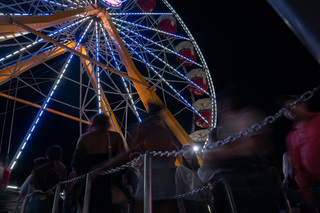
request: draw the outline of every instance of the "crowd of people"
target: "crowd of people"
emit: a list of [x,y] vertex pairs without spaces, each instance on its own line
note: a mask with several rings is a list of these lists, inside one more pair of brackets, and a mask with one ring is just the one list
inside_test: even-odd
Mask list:
[[[225,213],[234,212],[245,213],[258,212],[262,213],[291,212],[311,213],[320,211],[320,156],[318,152],[320,148],[320,114],[309,111],[307,103],[296,103],[296,107],[286,107],[299,98],[292,96],[283,96],[279,102],[281,106],[286,108],[285,117],[293,121],[293,127],[287,137],[287,151],[283,157],[283,165],[281,169],[275,167],[272,162],[273,147],[271,142],[272,128],[268,126],[240,138],[233,142],[218,146],[213,149],[204,149],[203,153],[196,153],[190,145],[181,146],[172,132],[163,121],[163,110],[161,106],[149,103],[148,117],[140,123],[133,126],[132,131],[133,138],[129,144],[129,151],[125,149],[124,140],[119,133],[110,130],[109,116],[104,113],[98,114],[93,117],[87,130],[78,140],[72,162],[72,170],[67,178],[67,168],[61,163],[62,157],[62,147],[55,145],[49,147],[46,152],[46,157],[36,159],[33,170],[23,186],[18,199],[23,199],[28,193],[32,197],[27,209],[27,213],[42,213],[51,212],[53,204],[54,187],[57,183],[91,172],[92,184],[89,208],[90,213],[116,212],[131,213],[143,212],[144,184],[144,172],[142,160],[133,161],[132,165],[126,170],[108,175],[100,175],[104,171],[119,166],[133,160],[148,151],[177,151],[183,149],[179,166],[176,166],[177,157],[152,157],[152,202],[153,212],[182,213]],[[229,103],[229,110],[224,111],[220,116],[217,127],[212,129],[208,135],[208,145],[214,145],[218,141],[246,129],[263,120],[265,115],[258,109],[250,106],[240,107],[234,107]],[[68,213],[75,213],[83,208],[86,181],[84,177],[63,185],[61,189],[64,193],[64,202],[60,198],[59,212]],[[197,190],[203,188],[198,192],[176,198],[176,196]],[[203,158],[200,166],[198,158]]]

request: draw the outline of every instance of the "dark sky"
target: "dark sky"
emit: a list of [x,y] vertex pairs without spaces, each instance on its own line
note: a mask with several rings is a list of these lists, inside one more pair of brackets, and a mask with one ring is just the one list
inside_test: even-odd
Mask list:
[[[202,1],[180,0],[169,0],[171,4],[183,20],[195,38],[205,58],[211,72],[218,99],[223,98],[224,92],[231,85],[238,84],[242,85],[244,89],[241,97],[245,103],[256,105],[268,114],[274,114],[278,109],[275,104],[277,97],[283,94],[301,94],[320,84],[320,69],[319,65],[279,16],[265,0],[222,0]],[[78,132],[68,132],[69,120],[64,122],[58,122],[66,131],[58,131],[54,138],[49,135],[41,137],[47,139],[40,144],[30,144],[40,150],[45,150],[46,144],[58,143],[62,144],[67,143],[75,144],[77,138],[70,135],[78,135]],[[276,147],[276,154],[278,161],[285,150],[284,140],[291,124],[282,117],[275,125],[276,129],[274,140]],[[66,147],[64,160],[66,165],[70,161],[74,146]],[[46,128],[53,128],[42,124],[40,132],[46,133]],[[23,181],[24,177],[20,177],[17,182]],[[47,119],[55,119],[54,116]],[[31,170],[30,166],[25,169]],[[27,153],[32,157],[32,153]]]
[[[176,0],[170,2],[187,25],[201,49],[210,69],[217,94],[219,108],[219,98],[223,98],[224,92],[230,85],[238,84],[244,86],[244,91],[241,97],[246,103],[256,105],[270,115],[275,113],[278,109],[276,103],[278,96],[285,94],[301,94],[320,84],[320,66],[280,17],[265,0],[247,0],[241,1],[235,0],[211,1],[209,6],[208,2]],[[285,149],[285,137],[292,124],[282,117],[275,124],[274,144],[276,148],[275,153],[279,162]],[[313,99],[312,102],[319,103],[319,99]]]
[[249,0],[241,1],[233,0],[215,1],[210,1],[210,6],[206,5],[196,5],[190,1],[172,1],[171,3],[187,25],[194,36],[204,55],[211,71],[217,93],[230,84],[241,81],[245,81],[249,86],[250,92],[260,94],[270,102],[276,96],[282,93],[301,93],[312,88],[319,83],[320,68],[318,64],[300,42],[288,27],[266,1],[256,0]]

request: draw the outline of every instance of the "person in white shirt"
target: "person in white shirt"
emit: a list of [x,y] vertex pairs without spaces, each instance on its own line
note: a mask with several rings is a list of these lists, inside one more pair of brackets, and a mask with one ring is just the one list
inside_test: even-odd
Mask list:
[[[176,185],[176,189],[177,195],[179,195],[196,190],[204,186],[203,182],[200,179],[197,172],[200,166],[196,154],[190,145],[183,146],[184,152],[182,159],[182,164],[176,168],[176,173],[175,177]],[[209,213],[208,205],[206,200],[210,200],[210,190],[204,190],[197,193],[187,196],[183,198],[178,198],[177,200],[180,213]]]

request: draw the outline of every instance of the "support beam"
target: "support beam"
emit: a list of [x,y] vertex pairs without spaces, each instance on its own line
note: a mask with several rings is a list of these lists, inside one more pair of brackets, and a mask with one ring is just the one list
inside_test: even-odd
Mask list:
[[83,59],[87,60],[92,63],[100,66],[105,68],[118,75],[136,83],[144,87],[148,87],[147,85],[142,82],[123,73],[110,67],[87,56],[78,51],[71,48],[66,45],[62,44],[55,40],[41,33],[26,25],[25,25],[14,19],[11,19],[12,23],[13,24],[22,28],[44,39],[49,42],[58,46],[74,54]]
[[38,30],[44,29],[64,22],[73,20],[78,19],[82,16],[87,16],[95,14],[99,11],[96,5],[90,5],[78,8],[58,13],[52,15],[42,16],[35,16],[37,15],[29,16],[16,15],[0,16],[0,41],[6,40],[12,38],[12,36],[17,37],[29,31],[24,30],[17,26],[11,24],[11,19],[14,19],[23,24],[33,28],[33,29]]
[[[49,60],[58,56],[66,52],[66,50],[58,47],[58,48],[53,49],[52,51],[48,51],[32,57],[32,58],[26,61],[18,62],[15,66],[11,66],[7,68],[0,70],[0,85],[4,84],[14,76],[18,76],[23,73],[29,69]],[[70,48],[74,48],[76,43],[72,42],[66,45]]]
[[[29,101],[28,101],[15,97],[2,93],[0,93],[0,97],[2,97],[15,101],[31,106],[41,109],[41,105],[36,104]],[[71,120],[80,121],[80,119],[76,117],[69,115],[65,113],[60,112],[49,108],[47,108],[44,110],[61,116],[64,117],[71,119]],[[81,120],[82,123],[89,124],[89,122],[84,120]]]
[[[122,137],[124,142],[124,146],[126,149],[126,151],[130,150],[125,140],[123,139],[125,138],[117,121],[116,116],[115,116],[109,103],[108,100],[103,91],[101,91],[101,105],[102,111],[106,112],[109,116],[111,118],[112,126],[112,130],[117,131]],[[94,89],[96,93],[97,96],[98,94],[98,85],[95,73],[94,72],[90,62],[86,60],[82,59],[82,63],[84,63],[86,68],[85,68],[89,79],[90,79],[91,84]],[[86,49],[81,46],[80,45],[80,50],[82,54],[87,55]]]
[[[154,90],[146,88],[151,88],[149,84],[137,69],[134,64],[131,58],[114,25],[107,11],[100,11],[96,16],[101,19],[103,24],[110,36],[117,49],[118,53],[121,58],[122,62],[123,62],[130,77],[137,80],[133,82],[138,93],[146,109],[148,110],[148,103],[154,103],[163,106],[164,110],[164,114],[163,118],[165,122],[169,127],[178,139],[182,145],[189,144],[194,144],[190,137],[179,123],[165,106],[161,100],[157,95]],[[136,82],[138,81],[143,83],[139,85]],[[146,85],[144,87],[140,85]]]

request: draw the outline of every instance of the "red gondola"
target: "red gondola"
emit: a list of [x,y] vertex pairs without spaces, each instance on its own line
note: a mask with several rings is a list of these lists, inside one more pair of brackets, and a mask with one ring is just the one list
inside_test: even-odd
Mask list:
[[[179,63],[179,64],[183,64],[183,66],[188,67],[186,66],[190,66],[194,63],[191,63],[196,60],[196,54],[194,50],[194,47],[192,43],[188,41],[186,41],[179,43],[176,47],[176,52],[185,57],[178,56],[177,58]],[[185,59],[188,58],[189,60]]]
[[144,12],[147,12],[148,13],[153,11],[156,5],[156,1],[154,0],[137,0],[137,4],[138,4],[140,9]]
[[190,93],[192,93],[195,95],[202,95],[207,91],[209,86],[208,83],[206,76],[206,74],[204,70],[200,68],[196,69],[194,69],[187,73],[187,77],[193,81],[198,87],[194,85],[190,85],[188,88]]
[[162,33],[160,34],[166,38],[168,38],[172,36],[170,34],[174,34],[178,31],[177,30],[176,20],[173,16],[169,15],[163,15],[159,17],[158,22],[158,29],[162,31],[170,33],[168,34]]
[[193,106],[199,113],[203,118],[201,118],[197,113],[194,118],[196,125],[202,128],[209,128],[209,127],[212,123],[212,110],[211,108],[212,104],[212,100],[209,98],[203,98],[205,99],[200,99],[195,102],[194,102]]

